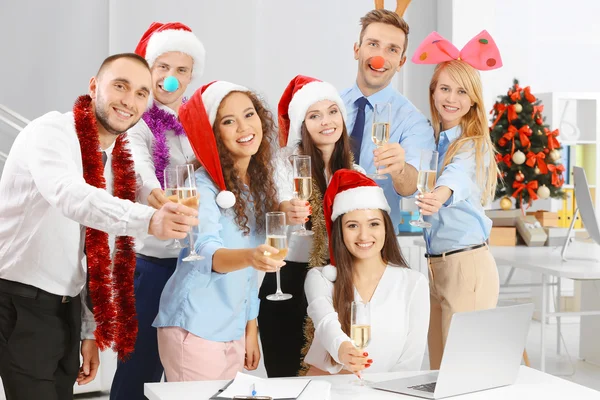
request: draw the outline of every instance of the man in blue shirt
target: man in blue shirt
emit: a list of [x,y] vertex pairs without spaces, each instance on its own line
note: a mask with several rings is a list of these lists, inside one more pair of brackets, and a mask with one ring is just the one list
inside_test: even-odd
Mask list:
[[[383,189],[391,209],[390,216],[397,231],[400,220],[400,201],[402,196],[410,196],[415,194],[421,149],[435,149],[435,142],[432,128],[428,121],[409,100],[392,87],[391,82],[394,75],[405,63],[409,29],[408,24],[394,12],[383,10],[372,10],[361,18],[361,30],[359,42],[354,44],[354,56],[358,63],[357,79],[354,86],[343,91],[341,95],[346,105],[348,113],[347,127],[353,139],[353,149],[355,156],[355,162],[371,174],[378,168],[380,174],[389,174],[390,179],[376,181]],[[391,128],[389,142],[378,149],[371,139],[374,104],[391,102]],[[376,58],[383,57],[383,67],[374,68],[372,64]]]

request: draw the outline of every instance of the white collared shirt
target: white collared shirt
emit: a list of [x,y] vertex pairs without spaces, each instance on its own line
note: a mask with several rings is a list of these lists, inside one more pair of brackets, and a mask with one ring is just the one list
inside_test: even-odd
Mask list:
[[[83,178],[82,156],[72,113],[51,112],[31,122],[17,137],[7,159],[0,182],[0,272],[0,278],[31,285],[57,295],[78,296],[86,283],[86,268],[84,263],[82,225],[120,236],[146,237],[151,217],[155,211],[150,207],[113,197],[105,190],[88,185]],[[92,324],[85,316],[82,322],[82,336],[89,337]]]
[[[134,160],[138,184],[137,201],[143,204],[148,204],[148,198],[152,190],[161,188],[158,178],[157,178],[153,159],[154,135],[142,118],[137,124],[128,131],[128,136]],[[196,157],[186,135],[177,136],[171,129],[165,132],[166,140],[169,151],[169,166],[182,165],[192,163]],[[180,249],[169,249],[165,247],[174,241],[170,240],[164,241],[149,235],[145,240],[136,240],[136,252],[149,256],[160,258],[178,258]],[[176,116],[175,111],[155,101],[155,103],[159,108]]]

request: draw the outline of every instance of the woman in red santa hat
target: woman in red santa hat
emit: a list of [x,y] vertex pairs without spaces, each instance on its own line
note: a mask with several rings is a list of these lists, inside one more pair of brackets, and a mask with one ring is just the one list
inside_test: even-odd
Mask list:
[[[370,372],[411,371],[420,369],[426,345],[429,319],[429,292],[427,279],[421,274],[408,268],[400,250],[389,214],[390,210],[382,189],[371,179],[355,171],[341,170],[335,173],[325,194],[323,207],[329,236],[330,265],[310,270],[306,279],[305,290],[309,305],[308,314],[315,325],[315,337],[304,361],[311,366],[307,375],[320,375],[325,374]],[[350,337],[351,319],[351,304],[354,300],[370,304],[370,318],[371,340],[365,350],[356,349]]]
[[194,173],[200,202],[199,207],[200,231],[197,239],[191,243],[204,259],[199,261],[182,261],[186,251],[180,255],[175,272],[166,284],[161,297],[158,315],[153,325],[158,328],[159,351],[168,381],[182,381],[232,379],[241,369],[255,370],[260,358],[256,320],[259,308],[257,271],[272,272],[286,263],[266,256],[265,252],[276,254],[278,250],[265,244],[265,213],[278,207],[271,163],[271,144],[275,131],[273,120],[263,103],[245,87],[222,81],[217,81],[205,86],[194,94],[180,109],[180,118],[197,157],[202,166]]
[[[354,164],[347,131],[345,126],[346,108],[337,91],[331,84],[310,77],[298,75],[289,83],[279,102],[279,140],[282,147],[275,156],[275,172],[281,211],[286,212],[287,221],[291,228],[307,222],[312,235],[289,235],[289,251],[286,259],[287,265],[280,275],[282,287],[292,295],[292,299],[276,302],[265,300],[266,296],[276,291],[276,281],[274,273],[266,275],[259,294],[261,301],[259,320],[265,365],[269,377],[294,376],[307,371],[302,366],[301,354],[305,354],[312,337],[312,327],[306,313],[307,302],[304,293],[304,281],[309,268],[325,266],[328,260],[326,231],[322,209],[323,194],[332,175],[338,170],[344,168],[354,168],[364,172],[360,166]],[[311,157],[312,195],[308,201],[296,199],[293,187],[293,168],[290,157],[296,155],[307,155]]]

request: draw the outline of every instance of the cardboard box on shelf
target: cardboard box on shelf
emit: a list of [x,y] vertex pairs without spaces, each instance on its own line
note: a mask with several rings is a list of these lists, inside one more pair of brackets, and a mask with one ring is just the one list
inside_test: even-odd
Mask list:
[[516,227],[492,227],[490,235],[489,242],[490,246],[515,246],[517,237],[516,234]]
[[538,210],[540,211],[527,212],[527,215],[533,215],[540,223],[542,227],[558,227],[559,225],[558,212],[551,212],[543,210]]
[[487,217],[491,219],[494,227],[512,227],[516,226],[516,221],[518,217],[522,215],[521,210],[517,209],[505,210],[498,209],[494,210],[486,210],[485,212]]

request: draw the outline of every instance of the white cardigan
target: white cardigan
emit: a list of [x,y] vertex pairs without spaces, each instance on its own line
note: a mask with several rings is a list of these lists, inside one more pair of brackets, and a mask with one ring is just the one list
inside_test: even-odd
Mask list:
[[[427,280],[422,274],[407,268],[388,266],[385,271],[371,299],[371,342],[365,350],[373,361],[372,366],[363,372],[368,373],[399,371],[414,371],[420,369],[426,345],[430,311],[429,298],[429,288]],[[333,288],[336,272],[334,266],[327,266],[323,268],[313,268],[308,272],[305,284],[305,291],[308,302],[308,314],[314,323],[315,329],[314,339],[305,359],[306,363],[334,374],[340,372],[343,367],[338,358],[338,351],[341,343],[352,340],[343,332],[332,302]],[[362,300],[356,288],[354,294],[356,300]],[[328,354],[335,361],[335,365],[330,364]]]

